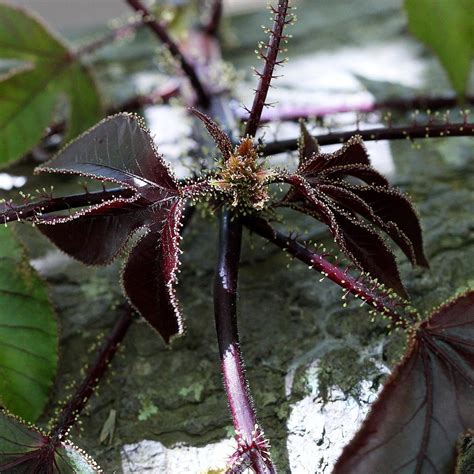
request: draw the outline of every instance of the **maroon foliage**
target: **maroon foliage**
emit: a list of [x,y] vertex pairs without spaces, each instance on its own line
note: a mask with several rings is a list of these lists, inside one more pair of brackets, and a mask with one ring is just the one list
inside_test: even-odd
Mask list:
[[281,177],[292,186],[282,203],[300,211],[309,214],[325,223],[333,234],[337,243],[342,249],[358,266],[361,270],[366,271],[404,297],[406,294],[400,279],[394,255],[375,229],[374,225],[391,237],[407,256],[413,264],[428,265],[423,249],[420,224],[411,203],[403,194],[391,187],[383,176],[371,167],[369,158],[360,137],[353,137],[337,152],[330,154],[321,153],[317,143],[302,125],[302,136],[300,140],[300,162],[295,174]]
[[126,114],[119,114],[105,120],[68,146],[38,171],[69,173],[90,177],[103,181],[112,181],[135,192],[130,198],[121,197],[113,198],[66,217],[55,215],[44,216],[38,228],[62,250],[86,264],[106,264],[111,262],[123,249],[135,233],[146,233],[131,253],[123,274],[124,288],[131,303],[162,336],[167,342],[173,334],[182,332],[181,320],[173,288],[178,261],[179,228],[184,202],[175,177],[156,150],[148,132],[137,118]]
[[445,473],[454,471],[457,444],[462,434],[474,426],[474,292],[470,291],[438,309],[413,332],[407,354],[388,381],[360,431],[345,449],[336,466],[335,474],[349,473],[353,474],[378,472],[391,473]]
[[101,472],[99,467],[84,453],[68,442],[59,442],[53,445],[50,438],[33,427],[27,426],[17,419],[0,410],[0,431],[2,435],[0,439],[0,472],[20,474],[67,474],[75,472],[88,473]]
[[221,153],[224,160],[227,160],[231,156],[233,151],[233,147],[230,139],[220,127],[209,117],[196,109],[191,109],[192,113],[201,120],[204,124],[209,133],[215,142]]

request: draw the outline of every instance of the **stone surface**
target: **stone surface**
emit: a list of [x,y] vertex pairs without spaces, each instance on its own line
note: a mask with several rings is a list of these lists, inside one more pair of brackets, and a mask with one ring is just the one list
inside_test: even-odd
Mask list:
[[[400,334],[388,335],[383,319],[371,322],[366,309],[353,299],[343,308],[341,290],[297,262],[293,262],[257,237],[245,234],[242,262],[239,309],[243,353],[259,419],[272,443],[272,453],[280,472],[328,472],[342,446],[356,429],[386,374],[402,353],[404,341]],[[72,433],[73,441],[96,458],[106,472],[199,472],[219,468],[232,446],[232,428],[220,376],[212,310],[212,282],[216,248],[216,222],[197,217],[186,234],[178,294],[187,318],[187,334],[167,348],[145,322],[134,323],[110,372]],[[361,0],[351,3],[351,8],[331,1],[307,2],[311,15],[301,5],[293,49],[313,55],[294,60],[296,72],[291,63],[280,71],[298,82],[282,79],[278,100],[332,101],[371,100],[389,87],[381,80],[396,80],[393,69],[410,77],[399,82],[412,87],[432,87],[434,92],[447,86],[436,64],[419,57],[419,48],[405,36],[399,2],[385,0],[377,3]],[[400,142],[382,146],[394,182],[411,195],[421,217],[431,271],[413,269],[401,258],[403,275],[415,306],[425,311],[461,290],[474,285],[473,147],[469,139],[438,139],[416,143]],[[48,278],[61,322],[61,367],[48,415],[52,414],[70,392],[116,318],[115,308],[122,300],[119,281],[120,262],[108,268],[88,269],[60,254],[31,228],[23,226],[21,234],[31,251],[35,266]],[[249,34],[243,35],[239,47],[228,46],[228,53],[240,67],[255,63],[254,57],[235,53],[245,48],[254,49],[261,22],[267,22],[267,11],[263,20],[257,16],[236,18],[236,26],[245,24]],[[396,53],[395,60],[385,62],[386,77],[378,67],[372,83],[355,80],[353,74],[375,70],[370,50],[383,48],[381,37]],[[289,224],[329,245],[326,233],[309,219],[288,219]],[[315,77],[318,89],[303,90],[298,81],[299,76]],[[328,80],[332,52],[338,60],[337,82]],[[368,62],[342,71],[343,61],[352,60]],[[30,176],[24,163],[11,174]],[[39,186],[38,178],[29,178],[27,186],[33,189]],[[370,150],[376,161],[379,148]],[[348,429],[345,422],[348,416],[353,426]],[[317,65],[307,69],[312,57]],[[285,155],[279,163],[292,161]],[[407,72],[399,65],[406,60]]]

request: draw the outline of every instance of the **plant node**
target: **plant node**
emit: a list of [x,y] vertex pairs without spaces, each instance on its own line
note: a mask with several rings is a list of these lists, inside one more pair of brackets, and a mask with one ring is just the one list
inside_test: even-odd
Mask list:
[[217,190],[222,192],[231,198],[230,204],[235,207],[245,210],[261,210],[269,200],[269,195],[266,186],[271,178],[275,176],[275,172],[264,167],[264,163],[259,158],[257,150],[251,138],[247,137],[241,140],[240,144],[236,146],[233,152],[227,160],[221,162],[218,173],[215,178],[210,181],[210,184]]

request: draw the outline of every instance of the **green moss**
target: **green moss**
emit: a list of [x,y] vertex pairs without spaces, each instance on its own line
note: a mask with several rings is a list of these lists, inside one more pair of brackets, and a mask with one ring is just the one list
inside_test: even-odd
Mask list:
[[360,384],[362,380],[373,379],[379,372],[372,360],[363,357],[357,350],[350,348],[344,348],[333,350],[326,354],[322,357],[318,369],[319,392],[324,401],[328,401],[330,390],[333,386],[339,388],[345,395],[357,398],[360,393]]

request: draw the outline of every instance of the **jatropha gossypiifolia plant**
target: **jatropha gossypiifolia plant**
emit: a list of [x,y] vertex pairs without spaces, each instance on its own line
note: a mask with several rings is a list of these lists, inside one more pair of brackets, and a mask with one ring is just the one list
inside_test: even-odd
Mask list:
[[[43,200],[0,204],[0,217],[6,224],[20,219],[32,223],[62,251],[88,265],[107,265],[125,252],[121,281],[128,303],[121,308],[123,313],[84,380],[62,410],[49,434],[25,425],[5,411],[0,418],[0,472],[92,472],[100,469],[82,452],[69,443],[66,436],[89,399],[133,321],[133,311],[139,313],[167,342],[184,333],[184,324],[175,291],[179,264],[181,231],[198,205],[218,211],[220,224],[219,251],[214,284],[215,321],[223,377],[236,434],[237,448],[228,461],[228,472],[237,473],[249,468],[258,473],[274,473],[269,444],[258,422],[247,384],[239,342],[236,310],[239,262],[243,226],[266,239],[354,295],[408,334],[409,342],[405,357],[391,375],[360,431],[344,450],[335,468],[335,473],[422,472],[450,472],[454,469],[458,439],[474,426],[474,292],[464,293],[423,318],[410,306],[391,246],[397,246],[414,265],[427,267],[419,220],[408,198],[389,184],[386,178],[372,167],[361,136],[354,134],[335,153],[324,153],[302,122],[299,140],[262,144],[255,139],[268,92],[286,35],[285,28],[293,19],[287,0],[280,0],[273,10],[274,22],[262,54],[264,66],[243,133],[239,133],[223,108],[228,93],[205,87],[202,69],[192,64],[167,31],[138,0],[126,0],[175,57],[193,87],[194,95],[186,98],[192,114],[202,122],[215,143],[218,152],[215,167],[203,170],[201,176],[179,181],[170,166],[158,152],[142,118],[123,112],[106,118],[64,147],[54,158],[37,168],[37,173],[61,173],[89,178],[103,183],[103,190],[62,197],[47,196]],[[355,271],[337,266],[308,244],[271,227],[284,207],[309,216],[324,224]],[[298,143],[299,161],[295,171],[270,166],[264,155],[293,147]],[[220,0],[214,1],[208,23],[201,28],[202,36],[218,51],[217,30],[222,8]],[[459,133],[460,126],[445,125],[444,132]],[[403,136],[418,136],[416,128]],[[462,130],[472,130],[472,125],[465,123]]]

